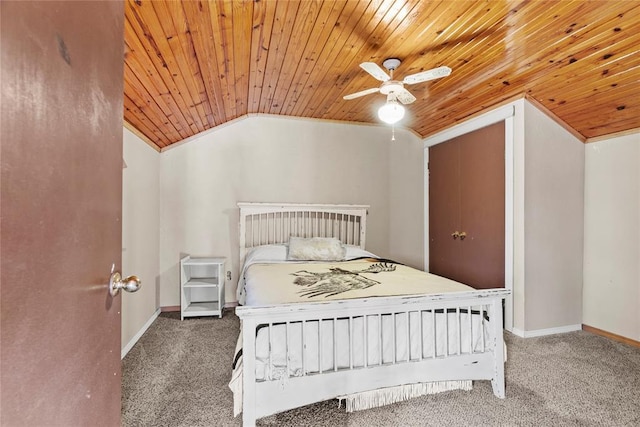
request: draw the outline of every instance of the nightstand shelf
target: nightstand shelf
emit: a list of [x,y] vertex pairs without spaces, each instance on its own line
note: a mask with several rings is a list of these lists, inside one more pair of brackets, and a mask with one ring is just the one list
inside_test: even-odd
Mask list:
[[185,317],[206,316],[215,316],[222,317],[222,311],[224,307],[224,276],[226,259],[218,257],[192,257],[188,255],[180,259],[180,268],[181,280],[180,284],[181,298],[181,317],[182,321]]

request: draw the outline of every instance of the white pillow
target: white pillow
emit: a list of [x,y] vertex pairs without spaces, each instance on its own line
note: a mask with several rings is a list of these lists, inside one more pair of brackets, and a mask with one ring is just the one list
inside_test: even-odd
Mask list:
[[306,238],[295,237],[291,236],[289,242],[288,260],[330,261],[345,260],[346,250],[340,241],[335,238],[320,238],[322,237]]
[[285,261],[287,258],[287,249],[286,245],[280,245],[275,244],[271,245],[264,245],[255,247],[250,250],[247,254],[245,258],[245,263],[251,262],[268,261]]

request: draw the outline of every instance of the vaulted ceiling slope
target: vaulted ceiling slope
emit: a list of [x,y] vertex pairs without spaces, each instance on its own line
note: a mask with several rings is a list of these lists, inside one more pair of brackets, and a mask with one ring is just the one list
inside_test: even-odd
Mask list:
[[640,128],[640,1],[552,1],[528,0],[472,1],[378,0],[328,1],[315,0],[195,1],[126,0],[124,94],[124,120],[159,149],[247,114],[259,113],[377,124],[376,109],[386,101],[384,95],[374,94],[346,102],[342,96],[380,84],[358,66],[365,61],[379,63],[394,56],[403,60],[395,75],[399,77],[447,64],[453,71],[451,76],[409,87],[418,100],[409,106],[402,124],[425,137],[490,107],[524,95],[555,116],[583,140]]

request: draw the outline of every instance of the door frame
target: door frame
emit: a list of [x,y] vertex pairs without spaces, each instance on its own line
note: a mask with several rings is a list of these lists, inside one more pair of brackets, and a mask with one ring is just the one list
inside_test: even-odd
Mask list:
[[510,290],[511,294],[505,299],[505,330],[513,331],[514,254],[514,164],[515,160],[514,151],[514,128],[515,106],[510,104],[496,109],[436,134],[423,140],[424,164],[424,236],[424,263],[425,271],[429,271],[429,199],[428,195],[429,183],[429,148],[457,137],[501,121],[505,121],[505,288]]

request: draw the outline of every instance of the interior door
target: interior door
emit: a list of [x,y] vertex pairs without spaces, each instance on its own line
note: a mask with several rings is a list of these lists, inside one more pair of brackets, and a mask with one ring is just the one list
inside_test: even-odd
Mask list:
[[123,76],[123,6],[121,2],[15,2],[1,2],[2,75],[1,152],[1,282],[1,424],[9,426],[114,426],[120,424],[121,391],[120,344],[120,296],[110,297],[107,287],[111,266],[120,267],[121,243]]
[[448,142],[439,144],[429,148],[429,240],[430,244],[429,255],[429,272],[450,278],[456,278],[460,259],[460,248],[459,242],[452,233],[459,232],[460,216],[460,144]]
[[505,164],[504,121],[494,124],[429,148],[429,271],[478,288],[504,287],[505,236]]
[[459,281],[470,284],[476,288],[489,288],[504,287],[505,281],[505,142],[505,131],[504,120],[463,136],[458,141],[460,149],[460,231],[467,235],[459,237],[460,258],[465,262],[459,263],[458,276]]

